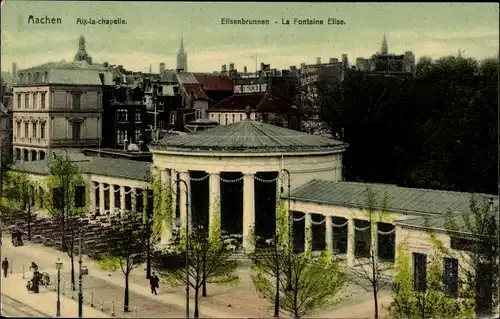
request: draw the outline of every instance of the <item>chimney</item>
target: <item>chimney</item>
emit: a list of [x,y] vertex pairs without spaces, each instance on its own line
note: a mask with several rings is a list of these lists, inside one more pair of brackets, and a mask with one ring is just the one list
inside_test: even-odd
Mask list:
[[336,58],[330,58],[329,61],[330,64],[338,63],[338,59]]
[[107,68],[109,67],[109,63],[108,62],[104,62],[103,65],[106,69]]
[[296,70],[297,69],[295,65],[291,66],[290,65],[290,70]]
[[306,63],[301,63],[300,67],[301,69],[305,69],[306,65]]
[[264,70],[265,64],[261,62],[260,66],[261,66],[260,70]]
[[317,57],[316,60],[316,64],[321,64],[321,57]]
[[347,54],[342,54],[342,61],[343,63],[347,63],[348,62],[348,58]]
[[244,73],[247,73],[247,66],[244,66]]
[[118,65],[118,69],[121,70],[123,69],[123,65]]
[[229,66],[229,71],[234,71],[234,63],[230,63]]
[[223,72],[227,72],[227,65],[225,64],[223,64],[221,70]]
[[159,73],[161,74],[165,73],[165,63],[160,63],[159,66]]

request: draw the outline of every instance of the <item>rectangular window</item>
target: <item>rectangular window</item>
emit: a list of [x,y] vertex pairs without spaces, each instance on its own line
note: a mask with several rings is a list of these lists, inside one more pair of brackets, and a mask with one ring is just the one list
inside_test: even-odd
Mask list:
[[76,110],[79,110],[80,108],[81,94],[77,93],[79,94],[72,94],[72,108]]
[[85,186],[75,186],[75,206],[76,208],[80,208],[85,207],[85,194],[86,190]]
[[232,114],[232,121],[234,124],[235,120],[235,114]]
[[244,120],[243,119],[243,115],[241,113],[240,115],[240,121]]
[[414,291],[425,292],[427,287],[426,288],[427,282],[426,283],[427,275],[427,257],[425,254],[417,253],[413,253],[413,267],[414,273],[413,277],[414,281]]
[[24,106],[25,109],[29,109],[29,94],[25,94],[25,106],[24,104],[25,108]]
[[75,140],[79,140],[81,135],[81,122],[73,122],[72,125],[72,139]]
[[38,103],[37,98],[38,93],[33,93],[33,109],[36,109],[38,106],[37,101]]
[[176,115],[177,114],[173,113],[172,112],[170,122],[171,124],[175,124],[176,120]]
[[45,102],[46,97],[45,93],[43,93],[41,94],[40,107],[41,109],[45,109],[45,104],[46,100]]
[[128,114],[126,109],[118,109],[117,112],[117,122],[119,123],[123,123],[127,122]]
[[454,258],[444,258],[444,277],[443,275],[444,282],[444,286],[445,294],[449,297],[454,298],[458,298],[458,260]]
[[124,142],[127,138],[127,131],[125,130],[117,130],[117,144],[124,144]]
[[45,139],[45,123],[43,122],[41,123],[40,124],[40,137],[41,139]]
[[141,141],[141,130],[139,129],[135,129],[135,140],[136,144],[140,139]]
[[17,109],[21,109],[21,94],[17,94]]
[[140,109],[136,109],[135,112],[135,123],[141,123],[141,111]]
[[20,138],[21,136],[21,122],[17,122],[16,125],[17,123],[16,128],[16,136]]
[[25,138],[28,138],[29,136],[29,123],[27,122],[25,122],[24,129],[24,134]]
[[32,124],[32,132],[33,138],[37,138],[37,123],[35,122],[33,123]]

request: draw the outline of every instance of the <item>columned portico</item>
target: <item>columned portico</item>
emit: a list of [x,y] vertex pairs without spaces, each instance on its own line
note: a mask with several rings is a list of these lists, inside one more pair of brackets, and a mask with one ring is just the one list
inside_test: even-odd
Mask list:
[[254,196],[255,188],[254,190],[255,184],[254,176],[255,172],[244,172],[243,181],[243,248],[248,251],[253,249],[253,244],[251,236],[255,233],[253,229],[255,222],[255,200]]

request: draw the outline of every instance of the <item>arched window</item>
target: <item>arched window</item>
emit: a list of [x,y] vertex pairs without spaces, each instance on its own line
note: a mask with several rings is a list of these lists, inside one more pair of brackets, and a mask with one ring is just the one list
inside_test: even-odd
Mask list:
[[31,83],[31,73],[28,73],[27,75],[27,79],[26,83],[29,83],[27,84]]

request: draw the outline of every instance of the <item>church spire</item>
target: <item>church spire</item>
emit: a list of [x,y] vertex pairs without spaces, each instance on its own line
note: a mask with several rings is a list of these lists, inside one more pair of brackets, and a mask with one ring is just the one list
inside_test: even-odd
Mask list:
[[385,54],[384,55],[388,54],[388,48],[387,41],[385,33],[384,33],[382,45],[381,50],[381,54]]
[[184,45],[183,36],[181,36],[180,48],[177,54],[177,69],[180,70],[187,72],[187,53],[185,52]]

